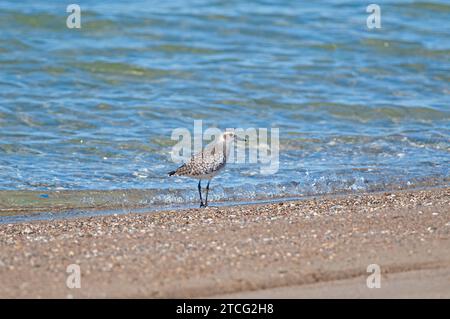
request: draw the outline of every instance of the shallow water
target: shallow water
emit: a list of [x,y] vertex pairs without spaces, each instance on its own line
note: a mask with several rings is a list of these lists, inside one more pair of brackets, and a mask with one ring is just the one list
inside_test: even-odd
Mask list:
[[170,159],[172,129],[182,127],[193,129],[193,119],[202,119],[206,127],[276,127],[280,129],[280,170],[273,176],[260,175],[258,165],[230,165],[224,173],[212,181],[211,201],[265,199],[275,197],[354,192],[450,184],[450,30],[447,26],[450,9],[449,1],[377,1],[382,10],[382,29],[367,30],[365,5],[357,1],[294,2],[290,1],[196,1],[143,1],[131,3],[104,1],[82,1],[82,29],[78,30],[66,28],[66,4],[56,1],[1,1],[0,7],[0,190],[13,191],[0,194],[0,208],[130,206],[194,203],[197,198],[196,181],[180,178],[167,178],[166,173],[177,166]]

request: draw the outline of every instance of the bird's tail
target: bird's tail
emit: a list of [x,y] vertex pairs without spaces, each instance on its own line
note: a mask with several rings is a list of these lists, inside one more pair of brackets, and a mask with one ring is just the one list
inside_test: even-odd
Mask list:
[[172,176],[175,175],[176,171],[172,171],[168,173],[168,176]]

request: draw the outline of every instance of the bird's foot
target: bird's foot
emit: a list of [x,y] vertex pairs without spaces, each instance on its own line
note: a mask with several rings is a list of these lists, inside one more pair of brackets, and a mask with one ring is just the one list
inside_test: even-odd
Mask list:
[[205,207],[207,206],[202,202],[200,204],[200,208]]

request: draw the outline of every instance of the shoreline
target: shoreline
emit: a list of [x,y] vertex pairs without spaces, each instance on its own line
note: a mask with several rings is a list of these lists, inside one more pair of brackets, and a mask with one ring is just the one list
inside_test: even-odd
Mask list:
[[[40,221],[50,221],[62,219],[69,219],[84,218],[116,215],[133,214],[173,211],[181,211],[199,208],[197,203],[185,203],[183,204],[172,204],[166,205],[144,206],[133,205],[125,207],[118,207],[117,205],[107,206],[58,207],[48,206],[50,207],[19,208],[15,207],[5,208],[0,207],[0,224],[18,223]],[[212,202],[209,207],[221,208],[225,208],[245,205],[246,206],[263,205],[276,204],[280,202],[294,202],[315,199],[337,199],[350,196],[373,195],[392,193],[430,190],[450,188],[449,184],[437,185],[430,184],[428,185],[419,185],[408,188],[401,188],[385,190],[363,191],[312,195],[284,196],[268,198],[259,198],[243,200],[220,201]],[[145,190],[133,190],[115,190],[112,192],[130,192],[145,193]],[[37,194],[42,192],[36,191],[27,191],[24,193]],[[0,191],[6,194],[13,191]],[[78,193],[83,191],[76,190],[72,192]],[[80,200],[76,197],[75,200]],[[64,191],[70,193],[71,191]]]
[[[186,298],[228,296],[252,298],[269,294],[288,298],[307,297],[321,291],[325,298],[327,288],[338,292],[343,280],[350,283],[346,286],[357,297],[370,296],[368,287],[361,289],[361,284],[365,285],[368,265],[376,263],[381,267],[382,281],[410,272],[426,272],[429,279],[425,282],[413,279],[406,280],[408,289],[394,288],[397,294],[386,294],[395,297],[430,296],[429,290],[420,294],[420,290],[436,287],[429,284],[434,278],[437,283],[450,276],[450,187],[421,190],[407,190],[303,199],[299,201],[281,201],[274,203],[211,207],[206,209],[189,209],[65,219],[25,222],[14,224],[0,224],[0,297],[7,298],[25,297],[76,298],[89,297],[114,298],[118,297],[167,298],[177,297]],[[71,264],[79,264],[81,272],[81,289],[69,289],[66,285],[67,276],[66,267]],[[440,287],[438,296],[450,296],[450,289]]]

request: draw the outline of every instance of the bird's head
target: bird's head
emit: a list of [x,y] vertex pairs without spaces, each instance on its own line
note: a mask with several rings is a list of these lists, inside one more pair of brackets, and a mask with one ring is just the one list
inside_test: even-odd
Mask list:
[[245,139],[244,139],[240,137],[234,132],[228,131],[229,132],[224,132],[221,137],[221,140],[226,142],[230,142],[234,140],[247,141],[246,137]]

